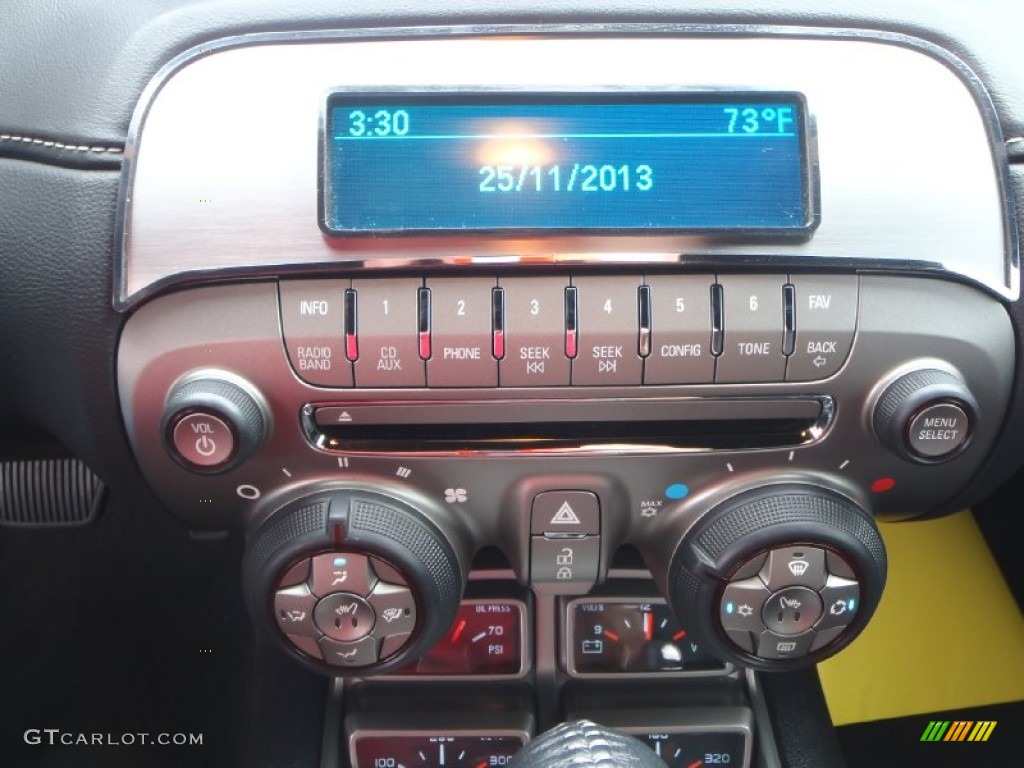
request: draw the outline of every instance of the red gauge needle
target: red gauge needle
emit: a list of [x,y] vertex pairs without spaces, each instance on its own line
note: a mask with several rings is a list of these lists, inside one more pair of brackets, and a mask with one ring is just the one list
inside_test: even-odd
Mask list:
[[467,625],[467,621],[463,619],[458,622],[452,634],[451,641],[456,642]]
[[609,630],[606,630],[602,633],[611,640],[615,642],[619,642],[620,636]]
[[687,635],[686,630],[681,630],[672,636],[672,641],[677,642]]
[[648,612],[644,614],[644,636],[647,641],[651,641],[653,638],[653,621],[654,619],[653,614]]
[[698,760],[688,765],[687,768],[699,768],[704,765],[704,763],[703,759],[698,759]]
[[484,761],[480,762],[475,768],[488,768],[488,761]]

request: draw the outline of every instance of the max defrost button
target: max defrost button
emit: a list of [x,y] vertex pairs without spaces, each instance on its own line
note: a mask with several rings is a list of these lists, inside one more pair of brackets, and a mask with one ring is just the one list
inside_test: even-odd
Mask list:
[[346,356],[344,346],[344,294],[349,285],[349,280],[286,280],[279,283],[279,291],[282,325],[287,353],[293,368],[300,378],[313,385],[329,387],[351,387],[353,383],[352,367]]
[[211,469],[226,463],[231,459],[235,451],[235,438],[227,422],[212,414],[199,412],[193,412],[180,419],[174,427],[172,435],[173,447],[180,460],[191,467]]

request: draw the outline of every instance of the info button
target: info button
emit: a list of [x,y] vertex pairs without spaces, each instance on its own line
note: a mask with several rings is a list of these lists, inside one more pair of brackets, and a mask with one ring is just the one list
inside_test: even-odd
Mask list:
[[178,458],[190,468],[211,469],[224,465],[231,459],[235,451],[235,440],[232,430],[224,420],[213,414],[202,412],[192,412],[181,418],[174,427],[172,434],[173,448]]

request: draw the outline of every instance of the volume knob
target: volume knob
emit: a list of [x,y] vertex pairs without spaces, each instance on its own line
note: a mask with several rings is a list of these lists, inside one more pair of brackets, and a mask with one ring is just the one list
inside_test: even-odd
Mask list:
[[963,380],[952,372],[936,369],[923,369],[902,375],[887,386],[879,397],[874,409],[873,424],[876,435],[885,446],[905,459],[918,463],[936,463],[948,460],[960,453],[968,444],[978,412],[978,404]]
[[257,450],[269,432],[269,419],[255,391],[246,383],[229,374],[210,373],[180,381],[169,393],[164,409],[163,432],[168,451],[182,465],[195,472],[215,473],[225,471],[237,465]]

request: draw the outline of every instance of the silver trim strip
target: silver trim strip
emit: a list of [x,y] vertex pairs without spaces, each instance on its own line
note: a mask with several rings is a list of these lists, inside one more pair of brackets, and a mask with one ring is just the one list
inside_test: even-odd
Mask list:
[[[626,24],[618,25],[498,25],[369,29],[321,32],[265,33],[229,37],[196,46],[169,61],[145,87],[129,127],[118,202],[116,253],[114,269],[114,308],[123,312],[157,291],[175,284],[225,276],[246,277],[278,273],[285,264],[253,263],[210,266],[196,263],[186,269],[168,267],[165,273],[139,276],[133,258],[130,226],[136,197],[134,191],[142,132],[155,100],[173,76],[188,65],[230,49],[279,43],[363,42],[409,40],[425,41],[442,36],[455,40],[515,36],[538,40],[555,37],[561,40],[579,40],[586,36],[612,38],[628,35],[657,39],[674,36],[692,40],[712,36],[747,40],[757,37],[770,39],[873,42],[916,51],[940,62],[959,78],[980,111],[989,154],[995,166],[995,180],[1002,213],[1002,276],[977,270],[977,248],[968,255],[958,252],[941,259],[901,257],[876,259],[867,253],[863,259],[853,244],[841,255],[814,256],[813,260],[793,254],[779,253],[777,248],[733,248],[733,257],[745,266],[770,265],[779,269],[795,264],[817,268],[850,267],[921,272],[943,272],[964,278],[1005,299],[1015,300],[1019,292],[1019,246],[1005,145],[993,103],[979,78],[963,61],[933,43],[904,34],[867,30],[756,26]],[[657,265],[697,264],[711,260],[721,265],[723,256],[679,255],[695,247],[680,247],[679,240],[667,243],[665,252],[656,252],[655,243],[644,242],[647,252],[639,253],[626,242],[611,240],[598,250],[584,242],[567,242],[578,247],[553,249],[551,244],[528,256],[495,253],[485,256],[464,253],[454,256],[434,248],[424,248],[413,258],[396,260],[371,251],[334,266],[392,269],[412,266],[466,269],[466,263],[515,264],[528,259],[531,264],[567,263],[602,264],[645,263]],[[321,257],[297,268],[309,270],[328,267]],[[406,244],[415,248],[424,244],[414,240]],[[437,242],[439,246],[451,246],[451,242]]]

